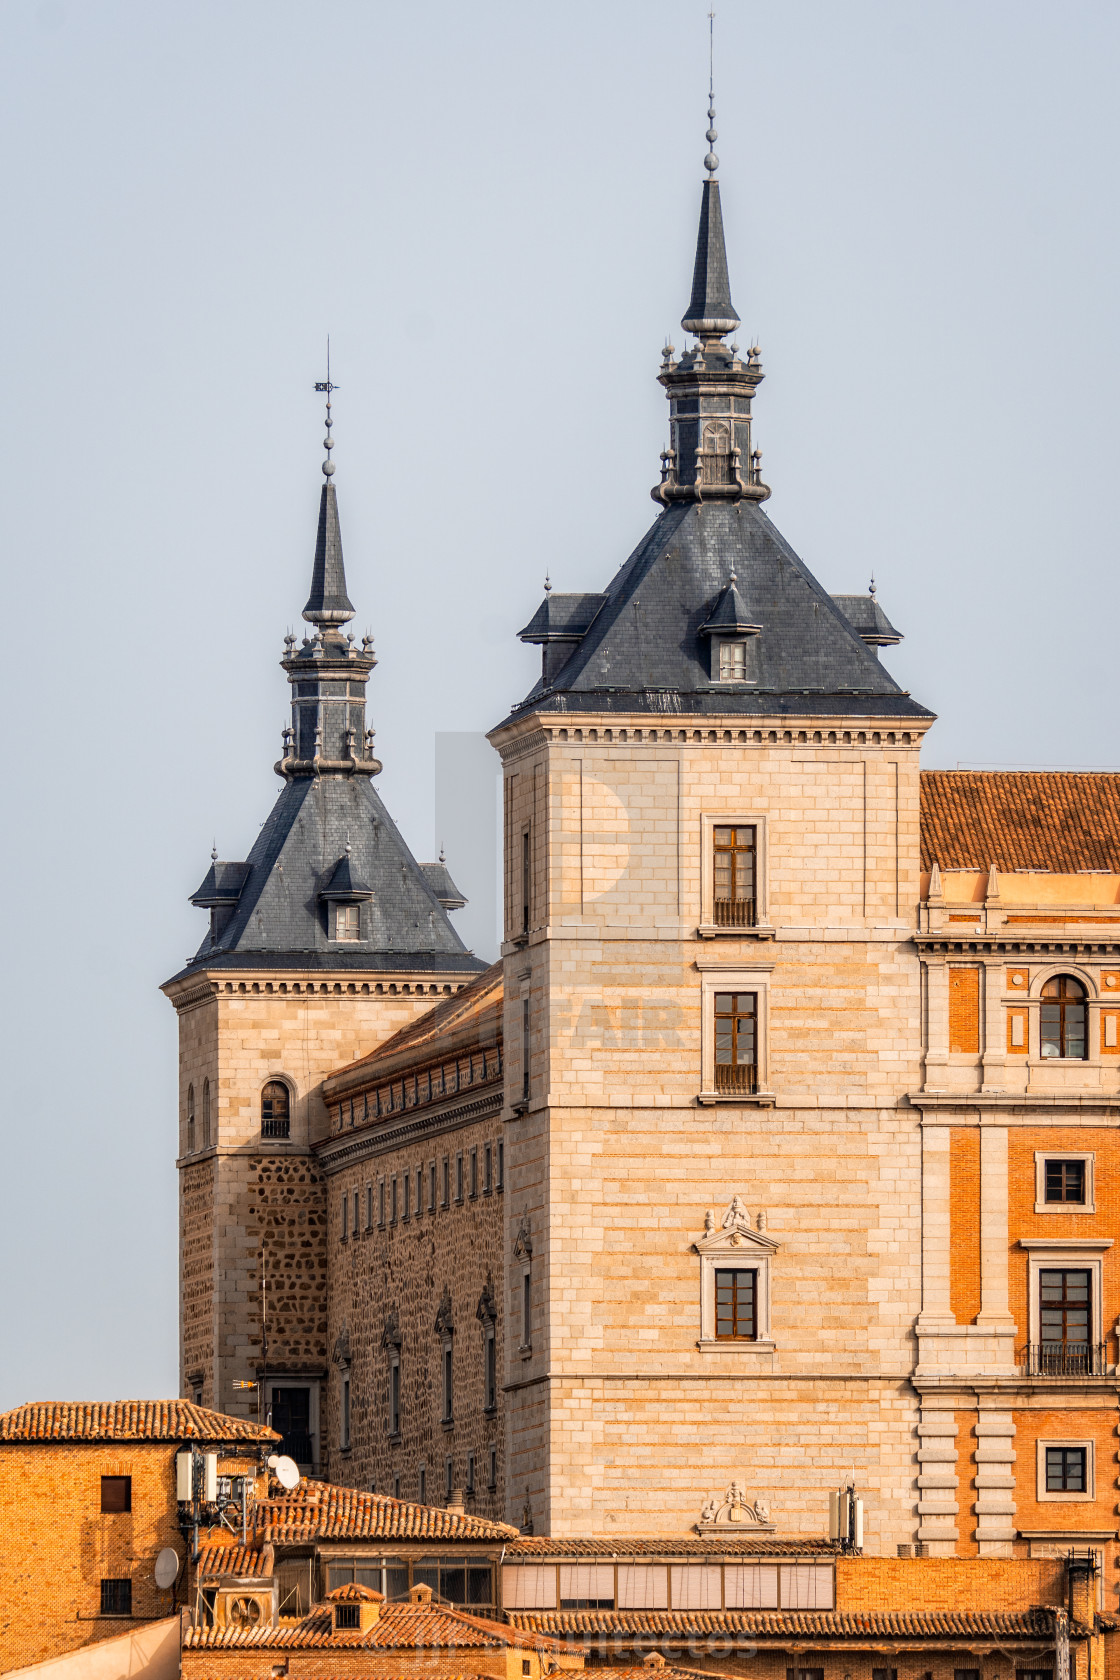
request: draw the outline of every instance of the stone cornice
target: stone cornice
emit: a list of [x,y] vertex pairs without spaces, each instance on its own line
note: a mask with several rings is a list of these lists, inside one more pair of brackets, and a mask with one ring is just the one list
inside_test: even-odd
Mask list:
[[869,748],[917,751],[932,719],[903,717],[894,718],[862,713],[854,705],[852,711],[822,714],[807,713],[704,713],[607,710],[561,712],[528,707],[523,715],[507,718],[487,735],[505,764],[547,746],[611,747],[624,746],[715,748],[733,745],[778,746],[863,753]]
[[380,1121],[332,1135],[315,1143],[311,1150],[327,1175],[366,1159],[372,1159],[427,1138],[457,1129],[480,1119],[497,1116],[501,1113],[503,1084],[497,1080],[490,1091],[472,1102],[454,1105],[437,1110],[413,1111],[409,1117],[398,1122]]

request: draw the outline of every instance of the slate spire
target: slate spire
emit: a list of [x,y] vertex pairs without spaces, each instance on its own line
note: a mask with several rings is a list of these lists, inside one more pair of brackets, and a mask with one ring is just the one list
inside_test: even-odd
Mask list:
[[738,327],[740,320],[731,300],[719,183],[712,175],[704,182],[691,297],[682,325],[685,330],[695,334],[703,340],[720,338]]
[[341,537],[333,475],[336,469],[330,455],[334,446],[332,437],[331,394],[336,387],[330,380],[328,340],[327,380],[316,384],[316,390],[326,393],[326,434],[324,445],[327,453],[321,469],[326,481],[322,487],[311,591],[302,613],[304,619],[325,630],[346,623],[355,616],[355,610],[347,594]]

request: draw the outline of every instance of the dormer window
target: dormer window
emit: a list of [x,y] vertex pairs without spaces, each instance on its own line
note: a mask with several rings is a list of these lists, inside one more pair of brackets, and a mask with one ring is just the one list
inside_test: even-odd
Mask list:
[[720,640],[718,644],[718,681],[723,682],[742,682],[746,680],[746,643],[741,640]]
[[336,909],[336,919],[335,938],[339,941],[355,942],[360,940],[360,904],[337,904]]

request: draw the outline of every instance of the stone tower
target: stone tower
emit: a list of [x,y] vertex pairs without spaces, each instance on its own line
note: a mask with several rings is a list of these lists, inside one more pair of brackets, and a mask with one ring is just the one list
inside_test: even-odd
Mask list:
[[827,1518],[828,1490],[855,1476],[868,1501],[869,1545],[881,1551],[915,1539],[913,1328],[920,1306],[921,1149],[917,1115],[905,1102],[920,1073],[918,770],[920,740],[933,719],[881,666],[877,648],[898,638],[884,616],[827,593],[768,517],[750,410],[762,373],[758,349],[737,350],[714,155],[708,154],[692,296],[682,324],[696,342],[679,356],[667,345],[659,376],[672,405],[655,523],[601,594],[550,594],[521,636],[543,646],[542,679],[490,736],[504,760],[506,1140],[507,1514],[527,1506],[540,1533],[685,1532],[737,1484],[760,1526],[819,1535]]
[[[322,1463],[318,1396],[328,1368],[324,1189],[310,1147],[327,1125],[318,1085],[326,1074],[369,1050],[485,967],[461,943],[446,912],[462,903],[442,866],[417,864],[371,783],[380,768],[365,719],[366,685],[376,662],[369,637],[359,646],[342,631],[354,614],[346,586],[331,450],[328,382],[328,433],[311,590],[302,614],[313,630],[298,648],[290,635],[281,664],[291,685],[292,716],[277,769],[283,788],[245,862],[214,860],[191,902],[210,912],[208,933],[190,963],[163,986],[179,1017],[180,1324],[182,1393],[205,1405],[238,1416],[270,1410],[293,1455],[307,1467]],[[258,1391],[235,1387],[260,1380]]]

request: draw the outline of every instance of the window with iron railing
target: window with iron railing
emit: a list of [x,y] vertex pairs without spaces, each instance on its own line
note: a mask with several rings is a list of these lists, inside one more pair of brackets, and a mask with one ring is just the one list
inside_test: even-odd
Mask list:
[[261,1137],[287,1139],[290,1134],[290,1095],[287,1085],[274,1079],[264,1086],[261,1097]]
[[756,829],[751,825],[719,825],[714,828],[713,921],[716,926],[754,926],[756,921],[756,884],[757,880]]
[[757,1090],[757,994],[740,992],[715,994],[714,1026],[715,1034],[715,1087],[718,1092],[751,1094]]

